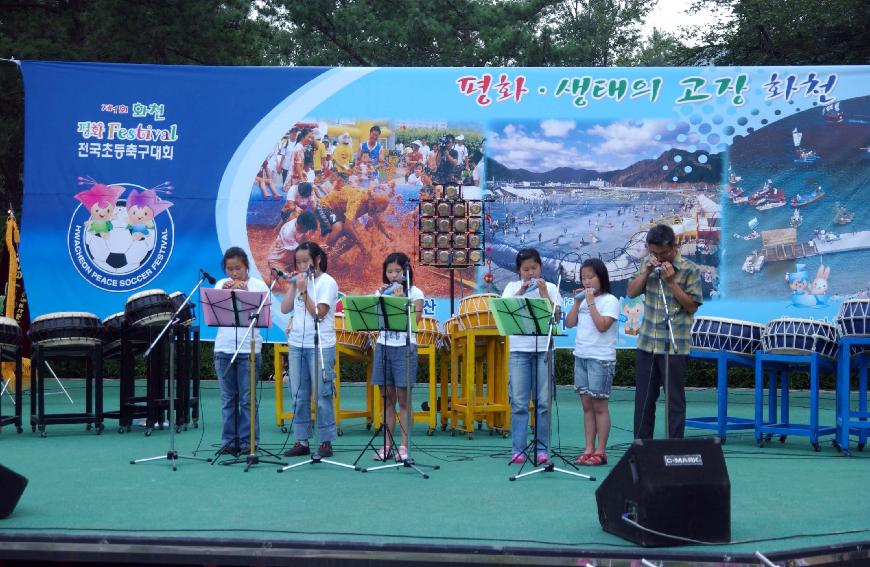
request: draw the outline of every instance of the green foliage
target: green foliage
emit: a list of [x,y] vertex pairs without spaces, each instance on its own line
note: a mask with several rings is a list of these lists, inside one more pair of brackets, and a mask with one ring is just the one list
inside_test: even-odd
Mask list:
[[685,64],[746,65],[838,65],[870,63],[870,11],[864,0],[738,0],[697,0],[694,7],[714,9],[717,15],[713,25],[687,31],[681,39],[698,46],[685,49],[682,58]]

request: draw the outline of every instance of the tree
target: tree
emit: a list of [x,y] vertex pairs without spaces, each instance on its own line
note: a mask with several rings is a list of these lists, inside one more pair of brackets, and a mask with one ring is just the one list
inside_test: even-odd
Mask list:
[[626,57],[621,57],[618,64],[622,66],[661,67],[678,65],[679,54],[686,48],[675,35],[654,28],[650,36],[642,41],[637,48]]
[[654,6],[656,0],[563,0],[550,7],[547,15],[548,27],[552,32],[552,55],[548,65],[575,66],[614,66],[618,61],[628,59],[641,39],[641,25]]
[[285,57],[287,63],[298,65],[411,66],[471,66],[540,64],[540,52],[535,31],[546,9],[556,3],[552,0],[473,0],[462,2],[451,0],[431,0],[427,2],[374,2],[358,0],[273,0],[258,5],[257,14],[285,34],[284,41],[290,48]]
[[718,16],[714,25],[687,31],[682,39],[699,46],[685,49],[682,59],[684,64],[759,65],[870,64],[870,13],[864,0],[716,0],[697,0],[693,6],[694,11],[706,7],[715,11]]

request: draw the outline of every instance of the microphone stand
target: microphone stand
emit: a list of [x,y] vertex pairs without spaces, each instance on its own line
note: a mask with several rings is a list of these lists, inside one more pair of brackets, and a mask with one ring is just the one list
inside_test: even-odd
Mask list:
[[[319,401],[319,395],[320,381],[325,381],[326,374],[324,365],[323,348],[320,337],[318,306],[316,284],[316,272],[312,264],[306,276],[306,291],[310,276],[312,285],[314,309],[313,319],[314,323],[314,347],[316,351],[315,358],[319,358],[319,364],[315,364],[315,369],[311,391],[316,407]],[[309,459],[277,469],[278,474],[307,464],[314,465],[324,463],[353,470],[357,470],[356,466],[322,458],[318,453],[312,452]],[[312,431],[314,431],[314,426],[318,423],[321,416],[315,411],[312,421]],[[319,367],[320,372],[316,372]]]
[[[211,462],[212,458],[179,455],[175,447],[175,435],[176,431],[175,418],[175,342],[174,337],[170,337],[169,368],[169,400],[168,400],[170,447],[167,454],[153,457],[131,460],[129,464],[133,464],[162,459],[170,460],[173,472],[177,470],[177,460],[184,459]],[[200,288],[204,281],[208,280],[213,284],[215,280],[208,274],[200,269],[200,279],[176,310],[170,319],[143,354],[143,358],[147,360],[153,350],[167,331],[179,321],[179,314],[183,311],[193,295]]]
[[[261,460],[258,453],[262,452],[276,459],[281,459],[278,455],[257,446],[256,440],[256,425],[258,421],[256,397],[256,381],[255,377],[256,369],[255,338],[252,329],[258,324],[261,311],[265,305],[267,300],[271,296],[273,288],[278,278],[273,278],[268,291],[262,298],[256,312],[250,315],[251,320],[230,361],[220,379],[224,379],[231,369],[248,337],[250,337],[249,390],[250,415],[249,428],[249,452],[245,459],[238,458],[223,462],[220,464],[229,465],[246,462],[245,473],[253,466],[260,463],[282,465],[287,464],[282,461]],[[238,423],[236,423],[236,432],[238,437]]]
[[[659,270],[657,269],[656,274],[658,277],[659,290],[665,314],[664,320],[664,324],[668,332],[669,344],[665,351],[665,375],[664,379],[665,401],[665,439],[670,438],[670,413],[669,402],[670,398],[669,385],[669,358],[672,348],[675,355],[677,351],[669,309],[665,294],[663,283],[663,279]],[[653,356],[653,365],[655,363]]]
[[[412,433],[414,422],[414,416],[410,370],[412,319],[412,302],[410,298],[410,292],[412,285],[409,268],[407,263],[404,267],[404,280],[406,284],[406,329],[405,335],[406,361],[405,375],[406,373],[406,401],[407,409],[405,413],[406,423],[404,427],[408,441],[407,447],[408,457],[396,463],[361,469],[365,472],[398,467],[410,468],[424,479],[428,479],[429,475],[423,471],[420,467],[438,470],[440,466],[416,463],[411,455]],[[389,425],[384,423],[385,435]],[[384,411],[384,419],[386,419],[386,411]],[[386,338],[384,346],[386,348]],[[400,427],[402,426],[400,417]],[[392,431],[389,436],[392,437]]]

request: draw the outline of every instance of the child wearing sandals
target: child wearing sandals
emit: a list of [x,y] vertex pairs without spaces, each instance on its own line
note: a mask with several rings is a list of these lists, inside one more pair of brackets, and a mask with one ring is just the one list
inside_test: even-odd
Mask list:
[[[402,462],[408,458],[408,436],[407,427],[409,407],[407,391],[408,379],[412,388],[416,380],[418,361],[416,335],[412,332],[409,347],[405,332],[386,331],[379,334],[373,357],[372,384],[380,388],[384,399],[385,408],[384,427],[388,428],[391,438],[396,422],[396,403],[398,399],[400,415],[403,424],[401,428],[401,445],[397,448],[387,445],[375,451],[375,460],[384,461],[394,456],[397,461]],[[395,252],[388,255],[383,263],[382,279],[383,284],[374,295],[390,295],[398,297],[408,297],[412,304],[414,315],[418,324],[421,320],[425,297],[422,291],[413,285],[414,279],[409,257],[402,252]],[[411,285],[409,289],[405,279],[405,272],[406,266]]]
[[609,275],[605,265],[600,259],[592,258],[584,261],[581,267],[581,280],[583,287],[576,295],[573,306],[567,314],[565,322],[566,327],[577,327],[574,354],[575,358],[574,371],[575,389],[580,396],[584,419],[585,451],[574,460],[576,464],[594,466],[607,464],[606,447],[611,425],[608,404],[615,371],[617,331],[618,327],[613,323],[619,318],[619,300],[610,293]]

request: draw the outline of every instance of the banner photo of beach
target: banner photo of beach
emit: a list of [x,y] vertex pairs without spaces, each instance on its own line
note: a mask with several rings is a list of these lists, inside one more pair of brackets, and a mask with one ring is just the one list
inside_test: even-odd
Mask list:
[[702,267],[704,298],[713,299],[719,295],[719,257],[721,224],[720,187],[722,156],[698,148],[697,136],[661,120],[637,121],[584,122],[569,120],[545,120],[541,121],[510,121],[491,125],[487,137],[487,190],[494,200],[490,207],[489,240],[492,250],[492,290],[499,294],[508,282],[517,279],[514,259],[519,249],[530,247],[538,249],[544,261],[544,277],[557,282],[561,265],[561,288],[566,312],[581,287],[580,266],[586,258],[601,258],[608,268],[613,294],[621,299],[620,346],[631,346],[642,317],[642,300],[626,298],[627,285],[647,253],[645,239],[648,229],[658,223],[670,224],[676,232],[681,253]]

